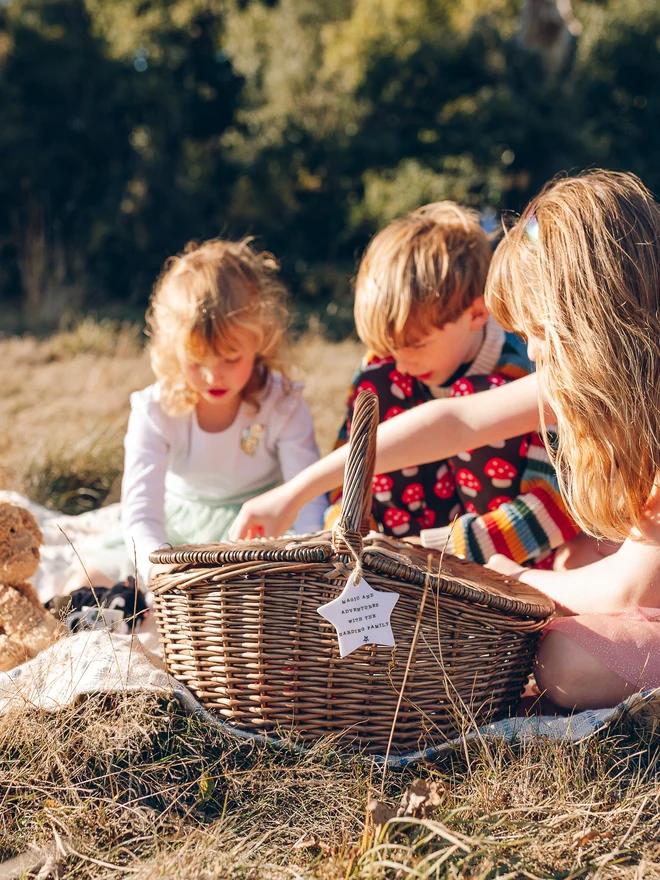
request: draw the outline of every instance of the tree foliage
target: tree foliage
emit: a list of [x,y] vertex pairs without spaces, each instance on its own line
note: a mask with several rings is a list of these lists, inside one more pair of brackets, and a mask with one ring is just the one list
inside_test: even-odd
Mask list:
[[582,27],[572,70],[550,77],[539,56],[522,48],[517,38],[522,5],[516,0],[406,0],[178,0],[1,0],[0,5],[0,99],[4,111],[0,137],[0,296],[5,303],[22,304],[26,323],[54,322],[63,311],[107,306],[142,307],[161,263],[193,237],[254,234],[277,254],[300,302],[316,308],[347,299],[356,257],[377,227],[424,201],[446,197],[496,211],[519,208],[551,175],[595,165],[633,170],[660,191],[660,8],[654,0],[584,0],[575,8]]

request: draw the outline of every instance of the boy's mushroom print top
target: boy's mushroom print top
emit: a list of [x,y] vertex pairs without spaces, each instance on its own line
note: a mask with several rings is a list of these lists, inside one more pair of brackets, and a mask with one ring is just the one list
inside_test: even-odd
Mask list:
[[[544,556],[577,533],[577,528],[566,511],[559,495],[555,474],[542,439],[536,433],[506,441],[498,441],[485,448],[464,450],[450,459],[373,476],[372,526],[397,537],[422,535],[423,543],[483,563],[497,551],[521,563]],[[487,357],[481,355],[437,395],[427,386],[412,377],[397,370],[393,359],[368,356],[355,378],[347,404],[347,414],[336,445],[342,445],[349,437],[353,405],[358,392],[366,388],[378,394],[380,421],[386,421],[437,396],[460,397],[475,393],[484,393],[529,373],[532,368],[522,341],[489,322]],[[332,495],[333,504],[326,515],[325,527],[330,528],[337,519],[341,494],[339,490]],[[472,366],[487,367],[480,373],[472,372]]]

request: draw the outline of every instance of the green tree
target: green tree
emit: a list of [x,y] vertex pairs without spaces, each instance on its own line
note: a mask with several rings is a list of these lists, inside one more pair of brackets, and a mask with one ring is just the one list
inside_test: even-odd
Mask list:
[[163,259],[180,249],[188,238],[216,234],[222,230],[232,174],[219,140],[233,118],[241,83],[221,49],[224,16],[194,4],[159,2],[97,5],[83,0],[15,0],[0,10],[0,98],[5,111],[1,137],[0,195],[8,209],[0,222],[5,270],[2,287],[5,298],[20,291],[27,324],[53,322],[63,310],[100,305],[114,297],[142,304]]

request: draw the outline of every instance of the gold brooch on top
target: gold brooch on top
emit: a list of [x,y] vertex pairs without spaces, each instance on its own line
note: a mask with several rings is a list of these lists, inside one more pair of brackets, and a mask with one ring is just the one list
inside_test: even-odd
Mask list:
[[263,424],[253,424],[244,428],[241,433],[240,444],[242,451],[251,456],[255,455],[259,442],[263,435],[265,430]]

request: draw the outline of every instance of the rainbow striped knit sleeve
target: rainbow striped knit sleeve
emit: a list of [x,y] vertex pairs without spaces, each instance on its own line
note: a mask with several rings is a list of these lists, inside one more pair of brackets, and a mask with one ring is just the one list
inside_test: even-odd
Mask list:
[[576,535],[579,530],[568,513],[560,496],[555,472],[541,438],[536,434],[531,436],[521,480],[520,493],[515,499],[484,515],[466,514],[458,517],[453,524],[444,528],[421,531],[422,544],[484,564],[494,553],[500,553],[520,564],[532,560],[561,545]]

